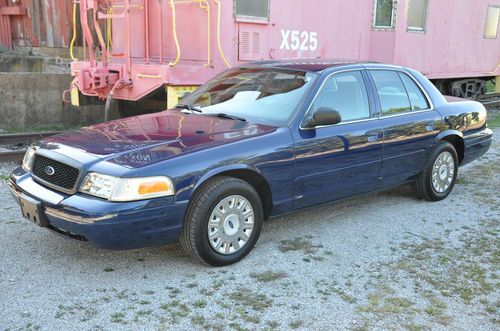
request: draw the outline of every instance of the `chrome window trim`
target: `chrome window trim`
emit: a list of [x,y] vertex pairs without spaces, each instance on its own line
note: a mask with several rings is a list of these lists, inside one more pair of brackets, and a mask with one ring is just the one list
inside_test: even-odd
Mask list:
[[318,126],[311,128],[303,128],[301,125],[300,129],[305,130],[318,129],[335,126],[340,126],[350,124],[366,122],[377,120],[379,120],[379,118],[373,117],[375,118],[371,118],[356,120],[348,121],[339,123],[332,125],[326,125]]
[[421,110],[408,112],[397,114],[389,115],[385,116],[381,116],[377,118],[379,119],[385,119],[387,118],[398,117],[412,114],[416,114],[421,113],[434,111],[434,109],[424,109],[426,110]]
[[[434,104],[431,99],[427,92],[416,78],[412,75],[403,69],[397,68],[366,68],[347,69],[339,71],[332,73],[325,78],[322,83],[316,94],[310,104],[301,121],[299,128],[301,130],[312,130],[329,127],[362,122],[366,122],[368,121],[408,115],[426,112],[430,112],[435,110]],[[324,86],[327,80],[332,76],[336,74],[347,72],[358,71],[367,71],[368,75],[371,70],[395,71],[406,75],[415,82],[423,94],[431,108],[421,110],[402,113],[390,115],[382,116],[380,112],[377,111],[377,117],[372,117],[367,119],[363,119],[344,122],[339,123],[331,125],[326,125],[309,128],[304,128],[303,125],[305,119],[309,113],[311,109],[313,104]],[[379,98],[377,90],[375,97]],[[367,92],[368,94],[368,86],[366,86]]]
[[[423,94],[427,101],[430,107],[430,108],[420,110],[416,111],[411,110],[413,111],[397,114],[384,116],[383,114],[379,114],[379,118],[384,118],[405,115],[410,114],[427,111],[433,111],[435,108],[431,98],[430,97],[427,92],[416,78],[412,77],[414,76],[402,69],[396,68],[365,68],[367,69],[369,75],[369,71],[379,70],[380,71],[395,71],[406,75],[416,83],[416,84]],[[379,99],[378,92],[378,90],[376,95]],[[404,82],[402,82],[403,84],[404,86]],[[406,85],[405,88],[406,90]],[[380,103],[380,98],[379,100]]]
[[[333,76],[337,74],[348,72],[358,71],[361,73],[367,69],[363,68],[354,68],[352,69],[346,69],[334,72],[330,74],[324,79],[315,95],[313,99],[310,103],[303,117],[299,126],[299,129],[304,130],[311,130],[328,127],[355,123],[360,122],[364,122],[379,119],[376,117],[371,117],[366,119],[362,119],[343,122],[331,125],[327,125],[317,126],[310,128],[304,128],[303,125],[305,119],[311,110],[312,106],[316,100],[319,94],[322,90],[327,81]],[[365,82],[366,91],[369,101],[369,95],[368,97],[369,92],[368,87]],[[364,76],[363,78],[363,83],[365,81]],[[371,108],[370,111],[370,117],[371,115]]]

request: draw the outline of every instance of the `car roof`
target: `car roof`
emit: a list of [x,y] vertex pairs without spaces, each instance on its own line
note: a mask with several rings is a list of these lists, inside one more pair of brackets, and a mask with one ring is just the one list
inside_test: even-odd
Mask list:
[[339,67],[353,65],[373,64],[377,62],[367,61],[352,60],[332,59],[317,59],[296,59],[280,60],[260,61],[252,62],[241,67],[262,67],[291,69],[307,71],[318,72],[318,73],[330,68],[334,68]]

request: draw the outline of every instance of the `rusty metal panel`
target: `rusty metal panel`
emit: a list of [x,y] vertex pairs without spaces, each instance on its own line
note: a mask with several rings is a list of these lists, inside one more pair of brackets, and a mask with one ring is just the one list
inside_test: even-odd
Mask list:
[[15,1],[9,0],[0,0],[0,8],[3,8],[0,14],[0,43],[6,47],[17,46],[54,47],[68,47],[71,39],[72,15],[72,1],[66,0],[20,0]]
[[[10,22],[9,16],[4,15],[0,15],[0,45],[2,45],[10,48],[12,45],[11,33],[10,28]],[[7,3],[6,0],[0,0],[0,9],[7,7]]]

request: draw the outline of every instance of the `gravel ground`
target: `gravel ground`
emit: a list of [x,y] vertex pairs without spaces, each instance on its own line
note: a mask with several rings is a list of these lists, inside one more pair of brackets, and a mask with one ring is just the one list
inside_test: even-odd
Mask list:
[[5,329],[180,329],[242,330],[247,329],[326,329],[496,330],[500,328],[499,310],[500,216],[500,130],[497,129],[493,148],[482,159],[460,169],[457,185],[449,198],[442,202],[432,203],[416,200],[408,186],[303,212],[265,223],[259,242],[252,253],[239,264],[222,268],[212,268],[190,261],[179,245],[124,251],[102,251],[61,238],[22,219],[18,208],[7,189],[6,177],[14,165],[0,165],[0,237],[2,252],[0,259],[0,328]]

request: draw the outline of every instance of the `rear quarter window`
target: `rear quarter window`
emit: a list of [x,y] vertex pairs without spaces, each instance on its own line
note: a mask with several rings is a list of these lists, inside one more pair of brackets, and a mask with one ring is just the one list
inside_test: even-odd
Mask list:
[[400,76],[404,84],[408,94],[410,100],[411,106],[413,111],[425,110],[430,108],[429,104],[427,100],[422,91],[412,78],[407,75],[403,73],[399,73]]

